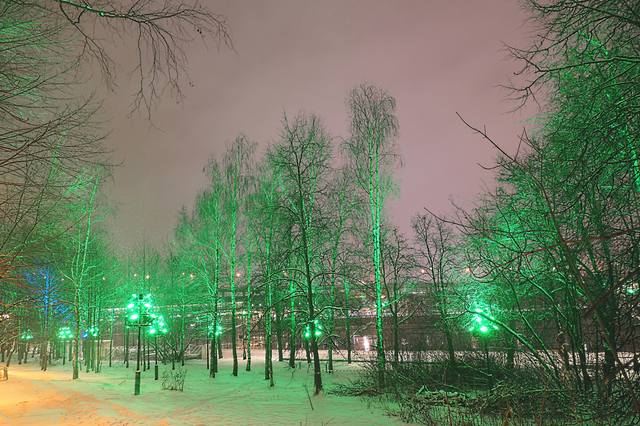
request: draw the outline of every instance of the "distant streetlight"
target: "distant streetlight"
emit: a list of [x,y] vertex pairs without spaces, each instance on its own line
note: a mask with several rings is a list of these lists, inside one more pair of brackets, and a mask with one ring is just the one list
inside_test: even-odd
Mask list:
[[154,340],[155,351],[154,368],[154,380],[158,380],[159,375],[158,372],[158,349],[157,340],[158,334],[165,335],[168,331],[163,315],[159,315],[151,314],[153,320],[148,332],[149,335],[153,336]]

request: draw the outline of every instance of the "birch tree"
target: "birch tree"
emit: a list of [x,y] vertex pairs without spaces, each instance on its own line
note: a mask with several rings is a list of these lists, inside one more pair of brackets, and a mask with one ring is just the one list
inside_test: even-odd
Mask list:
[[225,199],[226,205],[225,212],[228,216],[229,235],[228,239],[229,243],[228,251],[226,252],[229,265],[229,274],[231,317],[231,331],[233,366],[233,376],[238,375],[236,312],[236,284],[237,250],[239,227],[242,217],[242,200],[249,192],[253,169],[253,153],[256,145],[243,136],[238,136],[225,155],[223,161],[223,170],[225,186]]
[[398,124],[395,114],[396,103],[394,98],[382,90],[370,85],[361,85],[352,90],[347,101],[350,110],[351,128],[351,135],[345,142],[346,152],[357,183],[367,199],[370,215],[369,231],[371,236],[376,308],[376,339],[378,380],[379,386],[384,386],[385,357],[384,346],[382,297],[383,293],[381,253],[381,228],[384,203],[390,189],[391,169],[396,162],[395,142],[398,131]]

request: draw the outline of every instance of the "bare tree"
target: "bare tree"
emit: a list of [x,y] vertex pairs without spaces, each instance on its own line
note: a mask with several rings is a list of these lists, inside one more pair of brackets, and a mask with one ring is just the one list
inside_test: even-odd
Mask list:
[[300,115],[293,120],[284,119],[284,127],[281,141],[274,146],[268,154],[268,160],[281,182],[282,201],[281,210],[289,217],[298,240],[300,257],[300,272],[295,277],[299,277],[304,290],[308,319],[310,349],[314,358],[314,385],[316,394],[322,390],[322,383],[320,361],[318,351],[318,339],[316,335],[316,322],[320,313],[315,303],[316,287],[325,274],[319,271],[320,227],[322,222],[320,206],[325,196],[331,155],[330,139],[317,117]]
[[75,57],[74,66],[78,67],[88,60],[97,64],[107,85],[111,88],[116,67],[104,35],[113,35],[125,38],[129,37],[135,39],[135,71],[138,76],[138,85],[133,104],[133,109],[144,108],[150,116],[152,105],[167,88],[178,97],[182,96],[181,86],[187,76],[186,68],[187,56],[184,49],[187,43],[199,38],[205,41],[210,40],[220,45],[232,46],[227,24],[223,16],[213,13],[199,2],[146,0],[97,0],[90,2],[66,0],[48,0],[37,5],[21,0],[13,0],[12,3],[23,9],[35,9],[41,13],[42,21],[60,39],[71,36],[72,44],[67,55]]
[[242,213],[240,209],[244,206],[241,201],[248,193],[253,171],[253,153],[255,149],[255,144],[250,142],[243,136],[238,136],[223,159],[224,167],[223,171],[225,182],[225,211],[227,215],[229,248],[225,251],[229,265],[229,274],[231,314],[231,330],[233,365],[233,375],[238,376],[236,315],[236,275],[238,228]]
[[398,130],[398,124],[395,114],[395,99],[382,90],[370,85],[362,85],[352,90],[348,98],[351,122],[351,137],[344,142],[349,156],[350,166],[354,172],[357,183],[368,199],[370,215],[370,230],[372,241],[375,291],[376,297],[377,364],[379,372],[379,385],[383,387],[384,381],[385,359],[383,336],[382,276],[381,247],[381,226],[384,202],[390,188],[390,169],[397,161],[394,145]]
[[455,352],[453,343],[452,316],[449,311],[453,305],[451,298],[455,278],[454,269],[459,267],[456,263],[455,247],[457,243],[455,236],[444,221],[430,214],[430,213],[416,215],[412,222],[417,248],[416,260],[420,271],[420,278],[427,282],[428,287],[432,289],[442,328],[446,339],[448,356],[451,364],[455,364]]

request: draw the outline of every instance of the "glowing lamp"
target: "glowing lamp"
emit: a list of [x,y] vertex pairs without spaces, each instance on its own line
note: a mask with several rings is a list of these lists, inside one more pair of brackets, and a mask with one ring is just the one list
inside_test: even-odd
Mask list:
[[32,340],[34,336],[33,335],[30,329],[28,329],[21,333],[20,338],[21,340],[26,341]]
[[495,318],[486,307],[477,307],[469,311],[473,312],[470,321],[467,331],[478,336],[487,337],[494,331],[500,330],[499,328],[495,323]]
[[60,327],[57,335],[58,339],[63,340],[69,340],[73,338],[73,334],[70,328],[71,327]]
[[[313,323],[314,323],[314,334],[315,338],[320,338],[323,334],[323,328],[322,326],[316,318]],[[304,339],[309,340],[311,337],[311,329],[309,324],[308,323],[305,327],[303,335]]]

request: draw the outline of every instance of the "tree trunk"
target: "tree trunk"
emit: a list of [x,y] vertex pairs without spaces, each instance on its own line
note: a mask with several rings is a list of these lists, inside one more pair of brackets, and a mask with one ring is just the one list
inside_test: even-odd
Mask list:
[[347,358],[347,362],[349,365],[352,361],[352,339],[350,325],[350,285],[346,278],[343,282],[345,298],[345,310],[344,308],[345,316],[345,326],[346,340]]
[[251,289],[252,291],[251,282],[252,265],[251,262],[251,247],[249,247],[247,251],[247,269],[246,273],[247,289],[247,304],[246,308],[247,312],[246,317],[247,324],[246,325],[246,358],[246,371],[251,371],[251,336],[252,308]]
[[73,342],[73,356],[72,367],[73,371],[72,375],[72,379],[79,379],[79,348],[80,326],[79,298],[78,290],[76,290],[75,294],[74,303],[75,325],[75,330]]
[[292,276],[289,280],[289,287],[290,309],[290,319],[289,342],[289,364],[288,362],[290,368],[295,368],[296,344],[296,327],[295,304],[295,284]]

